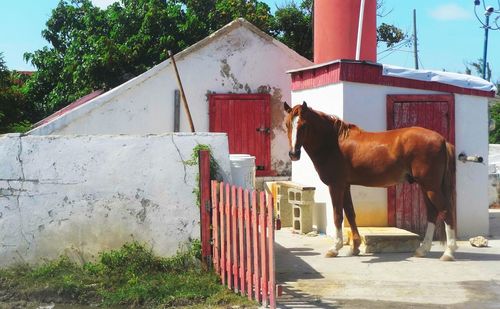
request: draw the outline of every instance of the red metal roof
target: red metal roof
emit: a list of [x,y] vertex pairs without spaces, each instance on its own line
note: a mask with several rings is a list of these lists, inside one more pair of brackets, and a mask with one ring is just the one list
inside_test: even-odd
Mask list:
[[382,64],[361,61],[345,60],[338,60],[332,62],[297,70],[290,71],[292,79],[292,90],[294,91],[314,88],[344,81],[397,87],[427,90],[461,94],[488,97],[495,97],[495,91],[484,91],[456,86],[433,81],[424,81],[392,76],[387,76],[382,74]]
[[104,93],[104,90],[96,90],[82,97],[61,109],[55,112],[49,116],[34,124],[33,127],[34,128],[38,127],[47,123],[48,123],[54,119],[57,118],[82,105]]

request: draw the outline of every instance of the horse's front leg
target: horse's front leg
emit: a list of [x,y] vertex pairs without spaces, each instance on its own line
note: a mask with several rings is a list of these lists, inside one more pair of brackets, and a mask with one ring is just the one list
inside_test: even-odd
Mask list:
[[325,256],[328,257],[334,257],[338,256],[339,251],[343,246],[342,221],[343,223],[343,207],[344,191],[344,187],[340,188],[337,186],[329,185],[329,189],[332,203],[334,212],[334,222],[336,230],[335,237],[334,246],[330,249],[328,251]]
[[361,244],[361,238],[357,226],[355,219],[355,212],[350,191],[350,186],[347,186],[344,192],[344,210],[351,229],[353,241],[352,255],[359,255],[360,251],[359,248]]

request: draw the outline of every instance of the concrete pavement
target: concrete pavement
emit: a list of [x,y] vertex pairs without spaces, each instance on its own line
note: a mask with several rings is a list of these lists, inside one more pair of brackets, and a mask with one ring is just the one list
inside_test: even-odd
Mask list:
[[459,241],[455,262],[443,262],[438,260],[444,249],[438,242],[434,242],[431,252],[424,258],[413,257],[411,253],[397,253],[367,254],[360,256],[349,256],[349,247],[344,247],[337,258],[324,259],[324,254],[333,243],[332,238],[325,236],[310,237],[302,235],[292,234],[290,230],[285,229],[276,233],[277,246],[276,253],[277,281],[284,285],[284,294],[278,301],[280,308],[464,308],[500,308],[500,210],[490,211],[490,227],[489,248],[476,248],[471,246],[468,241]]

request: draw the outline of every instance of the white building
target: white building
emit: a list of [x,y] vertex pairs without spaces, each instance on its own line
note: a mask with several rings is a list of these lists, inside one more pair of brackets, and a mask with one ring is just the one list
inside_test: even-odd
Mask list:
[[[230,153],[249,153],[256,156],[257,175],[290,175],[291,165],[288,156],[288,144],[283,123],[282,101],[290,101],[290,77],[285,71],[311,65],[309,61],[243,19],[238,19],[174,56],[179,70],[196,131],[201,132],[228,132]],[[43,121],[29,133],[34,135],[99,134],[148,134],[191,130],[181,104],[180,110],[175,108],[175,92],[178,86],[171,60],[166,60],[139,76],[101,95],[93,94],[87,102],[78,101]],[[174,125],[179,121],[178,128]]]
[[[460,74],[407,69],[388,66],[362,61],[338,60],[289,72],[292,76],[292,102],[297,105],[305,101],[312,108],[335,115],[368,131],[382,131],[393,128],[417,125],[427,127],[439,132],[455,145],[457,157],[460,153],[484,157],[484,164],[456,161],[456,194],[457,232],[460,237],[482,235],[487,235],[489,226],[488,215],[488,97],[494,96],[494,85],[479,78]],[[407,189],[405,194],[412,194],[403,198],[397,194],[403,194],[401,190],[381,188],[369,188],[353,186],[352,191],[353,201],[359,226],[395,226],[419,232],[425,228],[424,204],[418,189]],[[328,189],[320,180],[306,153],[300,161],[293,163],[292,181],[316,187],[315,199],[317,203],[326,203],[327,233],[334,234],[333,213]]]

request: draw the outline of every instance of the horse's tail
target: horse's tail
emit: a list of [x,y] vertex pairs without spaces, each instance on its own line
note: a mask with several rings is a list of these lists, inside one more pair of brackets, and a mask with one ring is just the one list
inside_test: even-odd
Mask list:
[[456,176],[455,147],[451,143],[446,142],[446,150],[445,171],[443,175],[442,185],[442,189],[446,202],[446,209],[445,218],[438,214],[438,220],[436,228],[437,237],[441,243],[446,243],[446,236],[444,223],[444,219],[448,218],[451,221],[450,224],[454,231],[456,232],[456,226],[455,228],[456,220],[456,194],[455,190]]

